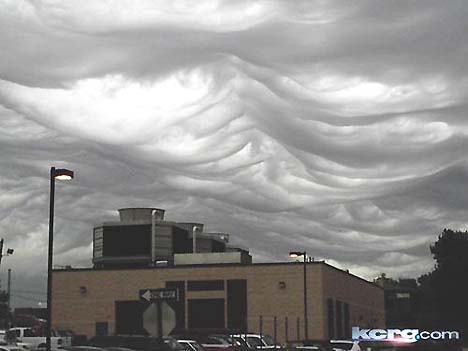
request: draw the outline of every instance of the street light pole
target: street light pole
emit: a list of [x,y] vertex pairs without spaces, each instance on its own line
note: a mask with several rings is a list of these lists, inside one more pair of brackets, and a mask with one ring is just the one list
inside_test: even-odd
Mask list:
[[47,287],[47,313],[46,338],[46,350],[51,351],[51,337],[52,315],[52,280],[53,258],[53,237],[54,215],[55,189],[55,179],[64,180],[72,180],[74,176],[74,172],[66,169],[56,169],[55,167],[51,167],[50,172],[50,192],[49,215],[49,232],[48,255]]
[[51,331],[52,309],[51,303],[52,301],[52,275],[53,253],[53,237],[54,215],[55,188],[55,167],[52,167],[50,171],[50,191],[49,214],[49,232],[48,255],[48,260],[47,283],[47,314],[46,337],[46,350],[49,351],[51,350]]
[[304,265],[304,271],[303,275],[304,285],[304,326],[305,332],[304,337],[305,335],[305,340],[308,340],[308,318],[307,289],[307,269],[306,256],[307,258],[306,252],[303,253]]
[[8,298],[7,302],[8,318],[8,322],[7,326],[9,329],[11,320],[10,317],[10,311],[11,293],[11,269],[8,269],[8,279],[7,292]]
[[303,295],[304,303],[304,339],[308,341],[308,309],[307,288],[307,255],[306,251],[302,252],[290,252],[289,256],[294,258],[302,256],[303,258],[303,289],[304,297]]

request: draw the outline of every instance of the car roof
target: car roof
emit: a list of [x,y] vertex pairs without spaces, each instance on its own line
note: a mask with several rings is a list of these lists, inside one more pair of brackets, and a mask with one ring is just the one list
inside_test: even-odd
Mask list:
[[351,344],[355,342],[356,342],[358,341],[348,340],[330,340],[331,343],[347,343]]
[[104,348],[95,346],[88,346],[84,345],[82,346],[69,346],[63,347],[63,349],[68,350],[104,350]]
[[179,342],[192,342],[196,343],[197,342],[196,340],[188,339],[175,339]]

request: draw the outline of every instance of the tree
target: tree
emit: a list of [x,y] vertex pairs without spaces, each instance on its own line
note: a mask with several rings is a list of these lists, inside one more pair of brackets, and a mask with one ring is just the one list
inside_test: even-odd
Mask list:
[[429,327],[446,330],[451,329],[460,331],[464,335],[468,335],[468,232],[455,231],[448,229],[444,229],[434,244],[430,246],[430,250],[436,261],[435,267],[433,271],[420,277],[418,281],[420,285],[419,294],[419,313],[421,320]]

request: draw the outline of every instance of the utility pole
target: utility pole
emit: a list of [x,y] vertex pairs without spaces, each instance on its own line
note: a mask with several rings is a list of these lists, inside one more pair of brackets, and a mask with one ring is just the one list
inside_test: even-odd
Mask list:
[[307,296],[308,298],[307,289],[307,252],[293,251],[295,252],[290,252],[289,257],[294,258],[301,257],[302,255],[303,259],[303,282],[304,286],[303,287],[304,309],[304,337],[306,341],[308,338],[308,301]]
[[1,266],[1,262],[3,255],[3,248],[4,244],[4,240],[3,237],[0,241],[0,264]]
[[11,288],[11,269],[8,269],[8,276],[7,295],[8,298],[7,303],[7,309],[8,313],[7,322],[7,327],[10,328],[11,322],[11,317],[10,319],[11,313],[10,306]]
[[[3,237],[0,241],[0,266],[1,268],[1,263],[3,255],[3,248],[4,244],[4,240]],[[0,289],[1,287],[1,278],[0,280]]]
[[8,299],[7,304],[9,310],[10,308],[10,302],[11,286],[11,269],[8,269],[8,282],[7,289]]
[[[10,295],[11,273],[11,269],[9,269],[8,272],[8,289],[6,295],[4,294],[5,292],[0,291],[1,292],[3,297],[1,303],[3,304],[1,305],[6,305],[6,314],[4,322],[8,328],[10,324]],[[4,241],[3,237],[0,241],[0,266],[1,268],[1,263],[3,256],[9,256],[9,255],[13,254],[14,250],[10,248],[8,248],[6,254],[4,255],[3,253]],[[7,297],[4,301],[3,298]]]

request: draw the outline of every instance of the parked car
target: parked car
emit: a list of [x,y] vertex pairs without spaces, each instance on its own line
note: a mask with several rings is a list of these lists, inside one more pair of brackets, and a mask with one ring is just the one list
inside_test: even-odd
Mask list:
[[360,343],[361,351],[463,351],[463,348],[460,342],[454,341],[419,341],[412,343],[407,343],[387,341],[364,341]]
[[332,348],[328,340],[306,340],[304,341],[289,341],[287,344],[286,349],[290,351],[306,351],[310,350],[325,351],[332,351]]
[[234,335],[222,334],[210,334],[209,336],[213,338],[221,339],[227,342],[232,346],[235,346],[238,350],[243,351],[248,351],[252,350],[248,345],[242,338],[233,336]]
[[333,350],[336,351],[360,351],[361,349],[358,341],[346,340],[330,340],[330,344]]
[[236,338],[240,338],[245,341],[250,348],[273,349],[282,349],[282,346],[275,342],[274,338],[268,335],[251,333],[244,334],[238,334],[230,335]]
[[204,350],[209,351],[241,351],[241,348],[227,335],[215,334],[211,335],[198,333],[199,334],[181,335],[173,335],[177,340],[186,339],[194,340],[198,342],[202,346]]
[[166,336],[162,338],[167,345],[174,351],[190,351],[190,348],[186,348],[186,346],[179,343],[177,339],[170,336]]
[[6,337],[6,331],[4,330],[0,330],[0,345],[5,345],[7,344]]
[[75,333],[73,331],[66,329],[58,329],[54,331],[55,336],[61,337],[63,340],[63,345],[66,346],[73,346],[73,342],[75,337]]
[[[15,343],[19,346],[24,346],[30,349],[38,348],[46,345],[46,337],[37,331],[33,328],[27,327],[15,327],[9,329],[6,333],[6,339],[8,343]],[[63,337],[54,336],[57,334],[52,334],[55,335],[51,337],[51,348],[59,348],[63,346],[68,346],[64,341]],[[22,345],[20,343],[25,343]]]
[[0,351],[24,351],[24,349],[15,345],[1,345],[0,347]]
[[133,335],[119,335],[115,336],[98,336],[91,338],[88,342],[89,345],[103,348],[114,347],[120,347],[132,349],[138,351],[173,351],[171,344],[161,338]]
[[122,347],[106,347],[104,348],[108,351],[134,351],[136,350],[128,348]]
[[106,351],[106,349],[98,347],[90,346],[67,346],[63,348],[63,350],[72,351]]
[[[11,346],[15,346],[23,350],[31,350],[32,347],[31,344],[17,341],[9,345]],[[44,347],[46,346],[44,345],[43,345]]]
[[184,346],[185,349],[191,351],[204,351],[204,349],[196,340],[184,339],[177,339],[178,343]]

